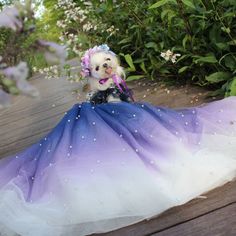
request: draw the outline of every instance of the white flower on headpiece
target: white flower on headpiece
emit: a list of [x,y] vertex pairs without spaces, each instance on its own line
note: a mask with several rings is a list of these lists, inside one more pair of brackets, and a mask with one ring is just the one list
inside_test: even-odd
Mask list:
[[109,51],[110,49],[108,45],[107,44],[103,44],[99,46],[98,47],[98,48],[105,51]]

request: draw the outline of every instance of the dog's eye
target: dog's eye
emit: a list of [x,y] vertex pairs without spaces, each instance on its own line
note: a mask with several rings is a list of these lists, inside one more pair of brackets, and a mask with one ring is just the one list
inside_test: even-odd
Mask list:
[[108,58],[105,60],[109,61],[112,59]]
[[99,70],[99,66],[96,66],[95,70],[98,71]]

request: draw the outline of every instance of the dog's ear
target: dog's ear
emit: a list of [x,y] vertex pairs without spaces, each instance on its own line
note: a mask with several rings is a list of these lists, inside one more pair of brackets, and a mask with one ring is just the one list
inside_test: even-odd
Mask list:
[[119,66],[117,68],[117,73],[121,78],[125,79],[126,77],[126,75],[123,67]]

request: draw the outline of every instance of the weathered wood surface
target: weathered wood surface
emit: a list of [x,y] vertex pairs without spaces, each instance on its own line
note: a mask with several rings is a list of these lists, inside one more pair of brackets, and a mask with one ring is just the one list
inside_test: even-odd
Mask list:
[[[83,101],[85,96],[81,89],[81,83],[71,83],[63,79],[53,80],[46,80],[40,76],[36,76],[32,82],[40,90],[41,98],[36,100],[21,96],[13,100],[13,105],[9,108],[4,110],[0,110],[0,158],[16,153],[36,142],[50,131],[59,121],[67,110],[71,108],[73,104]],[[206,194],[207,199],[195,199],[185,205],[176,207],[169,210],[157,217],[110,233],[102,234],[108,236],[140,236],[149,235],[162,236],[166,235],[171,236],[209,236],[213,235],[236,236],[236,182],[232,182],[222,187],[212,191]],[[136,101],[144,100],[152,103],[156,105],[174,107],[183,107],[197,105],[207,101],[207,91],[202,89],[188,86],[176,88],[170,88],[170,92],[153,83],[151,85],[145,82],[140,83],[134,83],[130,85],[134,90]],[[79,88],[80,96],[72,92]]]

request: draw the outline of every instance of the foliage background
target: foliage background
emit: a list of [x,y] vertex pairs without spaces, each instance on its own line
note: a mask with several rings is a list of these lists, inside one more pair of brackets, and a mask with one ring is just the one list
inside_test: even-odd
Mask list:
[[[102,23],[113,25],[120,30],[119,32],[111,36],[97,32],[91,32],[91,35],[99,41],[106,42],[116,51],[124,54],[126,62],[129,64],[129,71],[141,74],[140,76],[132,76],[127,79],[138,79],[144,76],[151,79],[160,78],[165,81],[188,82],[216,89],[214,94],[223,93],[227,95],[236,95],[236,31],[236,2],[233,0],[203,1],[205,0],[176,0],[142,1],[136,0],[134,1],[116,1],[116,5],[111,1],[106,1],[100,4],[96,1],[92,1],[95,8],[93,13]],[[170,49],[182,55],[177,64],[166,62],[160,57],[160,52]]]

